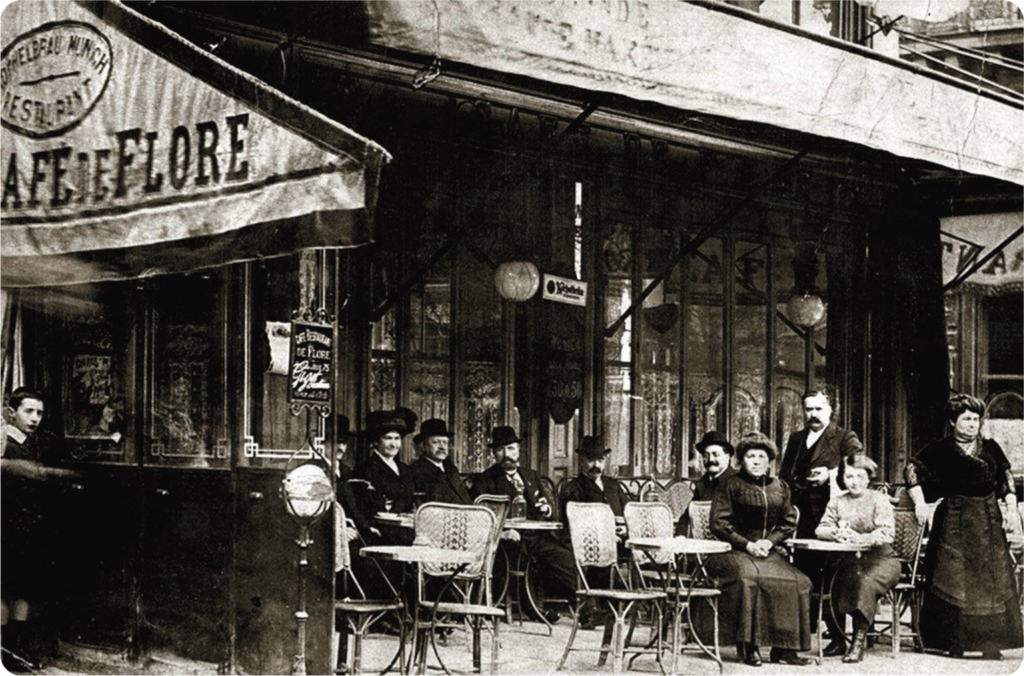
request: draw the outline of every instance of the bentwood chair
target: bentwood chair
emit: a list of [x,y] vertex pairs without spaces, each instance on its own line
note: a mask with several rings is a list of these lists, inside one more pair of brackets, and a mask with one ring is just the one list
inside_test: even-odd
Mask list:
[[[885,621],[876,621],[870,634],[876,637],[888,635],[891,640],[893,658],[899,654],[903,638],[913,638],[914,650],[919,652],[924,649],[920,636],[920,606],[924,580],[923,571],[919,570],[923,542],[928,528],[918,523],[913,508],[894,508],[895,522],[894,541],[892,545],[893,552],[901,567],[899,582],[885,597],[891,608],[891,616]],[[909,609],[910,616],[910,626],[908,632],[903,617]]]
[[[498,540],[503,524],[491,509],[482,505],[456,505],[444,503],[428,502],[418,508],[414,517],[416,537],[413,544],[471,552],[474,556],[471,563],[452,577],[458,565],[423,562],[418,569],[417,591],[418,601],[415,617],[414,659],[418,658],[419,672],[425,674],[428,640],[443,669],[448,671],[440,657],[436,641],[436,628],[455,619],[467,620],[473,629],[474,667],[479,667],[479,635],[482,623],[491,635],[491,673],[496,673],[499,642],[499,626],[505,612],[493,604],[492,571]],[[453,583],[439,590],[433,599],[428,595],[428,581],[446,578]]]
[[[347,519],[341,505],[335,501],[335,559],[341,598],[336,599],[334,604],[339,634],[339,647],[335,673],[362,673],[362,648],[364,639],[375,622],[389,614],[395,614],[400,631],[399,664],[405,665],[404,649],[406,636],[404,604],[399,593],[382,572],[381,577],[387,584],[393,596],[388,599],[376,600],[367,598],[352,568],[349,544],[349,534],[355,531],[354,527]],[[354,638],[351,665],[346,666],[347,638],[341,628],[346,625]]]
[[[562,670],[571,651],[585,649],[573,647],[580,622],[580,611],[585,601],[592,599],[607,606],[614,618],[614,625],[606,625],[598,666],[604,665],[611,644],[615,673],[622,672],[625,652],[654,653],[661,666],[662,645],[659,632],[656,649],[644,648],[631,648],[625,642],[625,620],[636,604],[649,605],[657,617],[657,625],[661,624],[662,606],[667,594],[662,591],[630,589],[617,564],[617,546],[614,514],[610,506],[604,503],[567,502],[566,511],[578,581],[577,602],[572,609],[573,623],[568,641],[556,670]],[[595,582],[606,574],[607,584],[602,586],[592,585],[587,572],[592,572]]]

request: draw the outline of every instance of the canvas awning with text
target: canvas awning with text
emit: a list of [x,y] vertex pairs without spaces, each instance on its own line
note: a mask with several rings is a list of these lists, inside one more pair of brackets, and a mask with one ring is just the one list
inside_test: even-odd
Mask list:
[[930,74],[924,69],[853,44],[821,36],[715,2],[677,2],[638,0],[577,1],[491,0],[435,0],[431,2],[367,1],[372,42],[382,48],[431,55],[440,63],[459,62],[485,69],[597,92],[609,92],[642,101],[839,140],[963,172],[1024,185],[1024,109],[1019,103],[978,90],[975,86]]
[[19,1],[5,6],[0,27],[2,82],[2,210],[0,220],[0,285],[14,287],[104,281],[188,271],[235,262],[282,255],[312,247],[351,247],[370,242],[372,209],[381,166],[391,158],[383,148],[237,69],[118,2]]

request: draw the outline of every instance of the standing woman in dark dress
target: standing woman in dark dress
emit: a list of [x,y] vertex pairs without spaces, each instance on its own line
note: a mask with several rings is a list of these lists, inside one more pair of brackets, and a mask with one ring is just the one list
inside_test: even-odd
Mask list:
[[[946,403],[946,417],[952,427],[952,434],[927,446],[906,465],[905,478],[918,520],[923,524],[928,515],[927,503],[942,499],[935,512],[925,560],[927,578],[921,614],[921,634],[924,647],[947,651],[956,658],[968,651],[980,651],[986,659],[1000,659],[1000,650],[1024,646],[1021,618],[1005,532],[1019,519],[1010,464],[997,442],[978,435],[985,403],[969,395],[955,395]],[[1008,512],[1002,516],[997,499],[1004,496]]]
[[798,655],[797,650],[810,650],[810,605],[811,581],[780,553],[779,545],[797,529],[797,513],[791,500],[789,487],[781,480],[767,475],[769,463],[778,454],[775,445],[763,434],[753,431],[742,438],[735,449],[741,469],[719,487],[713,497],[710,528],[716,537],[732,544],[733,551],[707,558],[706,571],[718,581],[721,589],[720,612],[721,633],[724,639],[736,641],[738,658],[749,666],[761,666],[760,646],[771,646],[770,661],[793,665],[807,665],[809,660]]

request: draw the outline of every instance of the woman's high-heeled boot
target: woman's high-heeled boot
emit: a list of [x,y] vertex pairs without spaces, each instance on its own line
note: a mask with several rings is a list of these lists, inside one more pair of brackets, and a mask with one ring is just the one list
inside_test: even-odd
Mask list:
[[856,663],[863,661],[863,653],[865,648],[866,634],[866,629],[859,626],[855,628],[853,638],[842,661],[845,663]]

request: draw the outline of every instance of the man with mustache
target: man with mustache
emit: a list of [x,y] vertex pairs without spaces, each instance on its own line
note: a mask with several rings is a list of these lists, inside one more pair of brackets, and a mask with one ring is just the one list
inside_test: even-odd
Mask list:
[[736,472],[732,465],[732,457],[734,453],[734,448],[724,434],[716,431],[707,431],[696,445],[696,449],[702,456],[705,472],[693,485],[693,500],[702,501],[711,500],[717,487]]
[[[812,538],[829,502],[832,482],[842,461],[850,455],[863,452],[863,445],[854,432],[837,426],[832,420],[833,410],[831,398],[825,390],[809,390],[802,396],[806,428],[790,435],[778,477],[790,486],[793,504],[799,509],[797,537]],[[800,552],[793,563],[811,579],[815,589],[819,588],[822,566],[821,557],[814,552]],[[845,655],[846,645],[843,630],[828,612],[825,618],[830,642],[823,652],[825,656]],[[811,624],[816,627],[817,620],[812,609]]]
[[450,443],[455,434],[448,431],[446,421],[439,419],[427,419],[421,425],[420,432],[412,439],[420,453],[420,457],[409,467],[415,491],[421,498],[423,502],[441,502],[468,505],[472,502],[458,468],[450,458]]
[[[604,474],[607,457],[611,452],[611,448],[605,448],[600,436],[584,436],[581,445],[576,451],[580,455],[579,474],[567,482],[560,493],[561,514],[565,515],[565,505],[569,502],[602,502],[610,505],[616,517],[623,517],[624,507],[631,499],[617,480]],[[619,525],[616,530],[620,538],[625,537],[625,525]]]
[[[492,450],[495,463],[476,478],[471,489],[474,497],[485,494],[494,495],[507,495],[511,501],[521,497],[525,504],[526,518],[533,520],[552,520],[554,497],[535,470],[521,467],[519,463],[520,441],[515,430],[509,426],[497,426],[492,431],[492,440],[489,446]],[[543,577],[552,596],[569,601],[574,600],[576,589],[575,564],[571,550],[551,531],[526,531],[520,537],[522,547],[537,565],[535,571],[543,571]],[[558,619],[558,612],[550,609],[544,616],[551,624]]]

